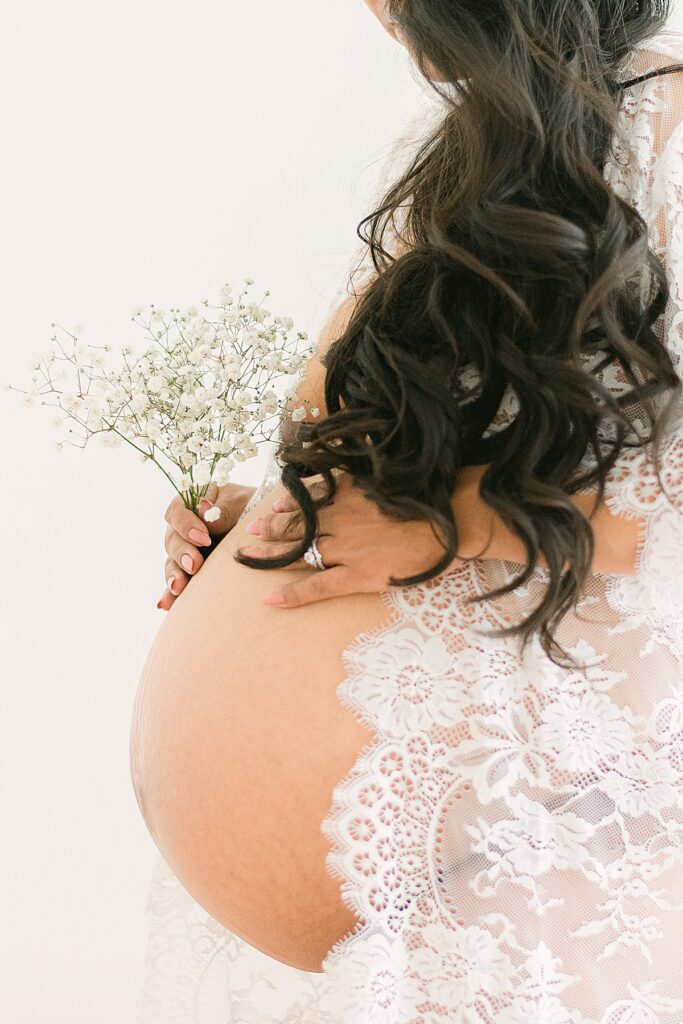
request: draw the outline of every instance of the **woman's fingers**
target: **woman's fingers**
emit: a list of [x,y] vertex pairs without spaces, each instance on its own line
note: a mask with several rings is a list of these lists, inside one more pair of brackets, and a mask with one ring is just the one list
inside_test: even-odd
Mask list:
[[165,549],[170,558],[190,576],[195,574],[203,564],[204,558],[200,551],[185,539],[170,526],[167,526],[165,541]]
[[187,508],[180,497],[176,496],[170,503],[165,512],[165,518],[170,528],[186,541],[193,545],[207,546],[211,544],[211,540],[207,526],[201,519]]
[[[273,513],[292,512],[297,510],[301,507],[288,491],[284,496],[276,500],[272,507]],[[328,491],[327,485],[322,477],[314,477],[303,480],[310,493],[312,498],[317,499],[325,496]]]
[[182,569],[175,559],[169,557],[166,561],[164,569],[166,584],[169,590],[173,596],[178,596],[183,590],[187,584],[189,577],[188,573]]
[[168,556],[165,565],[165,577],[169,595],[164,594],[157,607],[168,609],[172,603],[171,598],[177,597],[184,589],[188,582],[190,577],[198,571],[205,560],[196,548],[189,544],[174,530],[169,525],[166,530],[165,545]]
[[157,608],[163,610],[168,611],[174,602],[176,598],[166,589],[157,604]]
[[358,587],[353,578],[353,574],[348,572],[345,566],[339,566],[330,570],[320,571],[316,570],[308,576],[286,586],[268,595],[261,603],[282,608],[294,608],[339,596],[347,595],[358,592]]
[[296,510],[283,513],[273,513],[262,516],[248,526],[246,532],[250,535],[259,537],[265,541],[295,541],[303,539],[305,530],[301,513],[297,506]]

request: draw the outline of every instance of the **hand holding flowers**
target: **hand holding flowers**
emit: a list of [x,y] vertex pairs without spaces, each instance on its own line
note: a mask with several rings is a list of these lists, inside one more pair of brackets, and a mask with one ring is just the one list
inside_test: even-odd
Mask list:
[[229,483],[220,487],[212,480],[200,502],[197,515],[187,508],[179,496],[174,497],[165,512],[167,526],[165,538],[165,549],[168,555],[165,566],[166,590],[157,604],[158,609],[168,610],[193,576],[200,570],[209,552],[198,549],[211,545],[211,550],[236,524],[256,488]]

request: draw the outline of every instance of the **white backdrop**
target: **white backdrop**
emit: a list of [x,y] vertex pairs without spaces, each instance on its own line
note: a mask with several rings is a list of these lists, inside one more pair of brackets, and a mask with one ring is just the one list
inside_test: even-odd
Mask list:
[[[142,334],[129,320],[132,305],[179,306],[217,300],[219,285],[250,276],[273,293],[267,305],[315,335],[330,308],[356,246],[355,225],[370,207],[379,168],[397,134],[425,100],[402,51],[385,36],[359,0],[275,0],[180,3],[175,0],[59,0],[4,0],[0,37],[1,220],[0,263],[5,320],[0,339],[2,380],[29,388],[31,351],[49,346],[50,322],[85,325],[84,340],[117,346]],[[128,770],[129,720],[139,672],[163,614],[154,607],[163,590],[163,512],[172,494],[164,477],[129,449],[55,452],[49,411],[23,408],[16,394],[0,392],[0,432],[4,470],[0,612],[3,658],[0,740],[3,840],[1,849],[0,1016],[13,1024],[132,1024],[144,953],[143,908],[155,850],[137,810]],[[256,483],[261,462],[244,465],[234,478]],[[683,29],[681,4],[671,21]]]
[[[50,346],[50,322],[85,325],[84,340],[117,346],[144,333],[130,321],[132,305],[179,306],[217,300],[220,284],[250,277],[273,293],[267,305],[315,336],[340,286],[356,246],[355,225],[368,209],[379,165],[405,120],[414,114],[421,94],[403,55],[358,0],[287,0],[179,2],[175,0],[4,0],[0,39],[1,219],[0,254],[4,317],[0,378],[30,388],[30,353]],[[13,1024],[130,1024],[144,952],[143,909],[155,849],[139,814],[129,777],[128,740],[132,700],[144,658],[165,613],[154,607],[164,588],[163,512],[173,493],[163,475],[129,448],[55,451],[50,411],[24,408],[16,393],[0,392],[0,428],[4,469],[0,611],[3,656],[0,761],[2,788],[0,1018]],[[256,483],[261,467],[256,461],[242,466],[234,478]]]

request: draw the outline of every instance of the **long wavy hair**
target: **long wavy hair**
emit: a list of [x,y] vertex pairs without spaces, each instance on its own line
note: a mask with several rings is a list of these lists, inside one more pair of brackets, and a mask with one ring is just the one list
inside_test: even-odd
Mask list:
[[[552,635],[562,617],[576,605],[590,571],[595,544],[591,522],[568,496],[597,485],[596,506],[603,498],[607,474],[625,447],[653,444],[657,474],[662,466],[658,447],[681,389],[670,355],[652,328],[670,298],[664,268],[649,244],[645,219],[610,187],[604,176],[622,100],[620,74],[635,45],[662,29],[670,13],[670,0],[387,0],[387,14],[399,24],[417,68],[444,101],[446,114],[358,229],[376,271],[343,332],[324,356],[327,417],[300,424],[297,434],[279,445],[282,481],[301,507],[306,536],[288,555],[275,559],[237,558],[255,569],[289,565],[300,558],[318,531],[318,508],[334,499],[336,470],[346,471],[384,513],[399,520],[428,520],[443,547],[443,558],[417,576],[388,581],[399,588],[424,582],[445,571],[458,552],[459,536],[451,502],[461,466],[487,463],[480,495],[524,543],[529,562],[506,586],[469,600],[490,600],[524,585],[543,554],[549,575],[541,602],[526,619],[494,635],[520,634],[523,649],[535,633],[551,660],[572,659]],[[484,437],[508,386],[520,408],[510,425]],[[596,374],[617,363],[631,388],[619,396],[602,384]],[[461,370],[473,362],[480,379],[475,395],[461,384]],[[303,479],[321,473],[327,494],[314,500]],[[400,255],[392,253],[389,238],[403,243]],[[589,451],[592,468],[578,468]],[[594,353],[592,370],[581,358]]]

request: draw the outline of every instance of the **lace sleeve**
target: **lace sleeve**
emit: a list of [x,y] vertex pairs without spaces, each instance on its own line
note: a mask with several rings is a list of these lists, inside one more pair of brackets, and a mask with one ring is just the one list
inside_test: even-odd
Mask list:
[[[664,264],[670,292],[669,301],[655,328],[670,354],[679,379],[683,382],[683,73],[652,79],[638,87],[625,105],[622,115],[627,120],[629,141],[633,146],[628,168],[607,165],[606,174],[616,191],[630,199],[648,222],[652,247]],[[680,618],[683,606],[683,404],[681,400],[661,448],[662,469],[660,486],[650,448],[625,452],[609,475],[606,502],[611,513],[640,521],[635,568],[636,579],[622,580],[622,590],[629,593],[629,609],[650,607]]]

